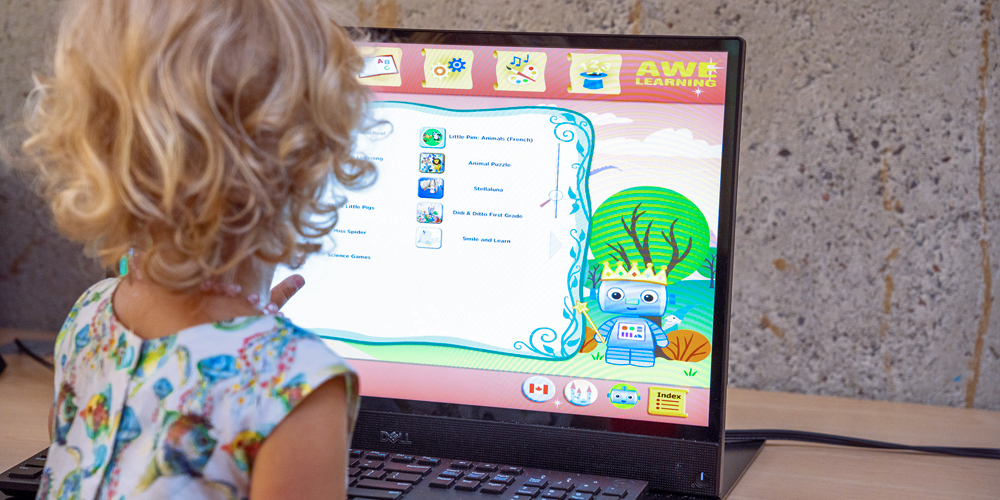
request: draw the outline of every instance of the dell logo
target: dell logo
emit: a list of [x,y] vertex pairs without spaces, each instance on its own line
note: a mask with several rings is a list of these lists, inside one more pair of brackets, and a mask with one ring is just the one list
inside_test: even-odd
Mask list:
[[388,442],[394,444],[413,444],[410,442],[408,433],[401,433],[394,431],[390,432],[384,431],[380,431],[380,442]]

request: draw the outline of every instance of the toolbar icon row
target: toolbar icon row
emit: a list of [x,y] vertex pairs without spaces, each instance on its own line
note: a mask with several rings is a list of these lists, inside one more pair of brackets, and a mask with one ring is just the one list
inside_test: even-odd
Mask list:
[[[569,63],[567,89],[570,93],[593,94],[621,94],[620,76],[623,58],[619,54],[591,53],[572,53],[567,56]],[[548,64],[548,56],[545,52],[496,50],[492,54],[495,64],[494,90],[516,92],[544,92],[546,88],[546,68]],[[424,48],[419,52],[423,58],[423,78],[419,84],[425,88],[452,89],[472,89],[475,84],[472,68],[475,63],[475,54],[473,50],[457,49]],[[402,49],[398,47],[367,46],[362,48],[365,63],[358,79],[365,84],[375,86],[401,86]]]
[[[648,412],[651,415],[687,418],[686,405],[687,389],[660,387],[649,387]],[[596,402],[601,395],[595,385],[586,380],[576,379],[567,384],[561,393],[566,401],[575,406],[588,406]],[[550,379],[542,376],[531,376],[522,382],[522,394],[529,400],[535,403],[546,403],[558,395],[558,389]],[[613,386],[606,396],[613,407],[626,410],[636,406],[643,398],[635,387],[626,383],[620,383]]]

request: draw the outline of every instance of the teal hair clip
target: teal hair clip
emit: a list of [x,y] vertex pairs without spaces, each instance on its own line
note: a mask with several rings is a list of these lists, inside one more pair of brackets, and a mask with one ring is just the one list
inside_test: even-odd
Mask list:
[[133,254],[133,250],[129,249],[128,253],[121,258],[119,264],[119,276],[125,276],[128,272],[128,264]]

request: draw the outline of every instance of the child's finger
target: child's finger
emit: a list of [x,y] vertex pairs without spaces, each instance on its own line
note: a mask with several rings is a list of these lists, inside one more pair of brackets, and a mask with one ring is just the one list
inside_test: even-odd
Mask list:
[[286,278],[277,285],[271,291],[270,302],[279,309],[299,290],[304,286],[305,282],[303,277],[297,274],[295,274]]

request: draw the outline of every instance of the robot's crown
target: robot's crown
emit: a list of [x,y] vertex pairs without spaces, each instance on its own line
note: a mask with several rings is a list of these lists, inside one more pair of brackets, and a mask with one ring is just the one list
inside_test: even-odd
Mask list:
[[631,269],[627,270],[619,262],[615,270],[611,269],[609,263],[605,261],[603,271],[601,277],[603,281],[622,281],[643,282],[667,286],[667,277],[663,267],[658,273],[654,273],[654,269],[652,264],[647,264],[645,270],[639,271],[637,264],[632,264]]

